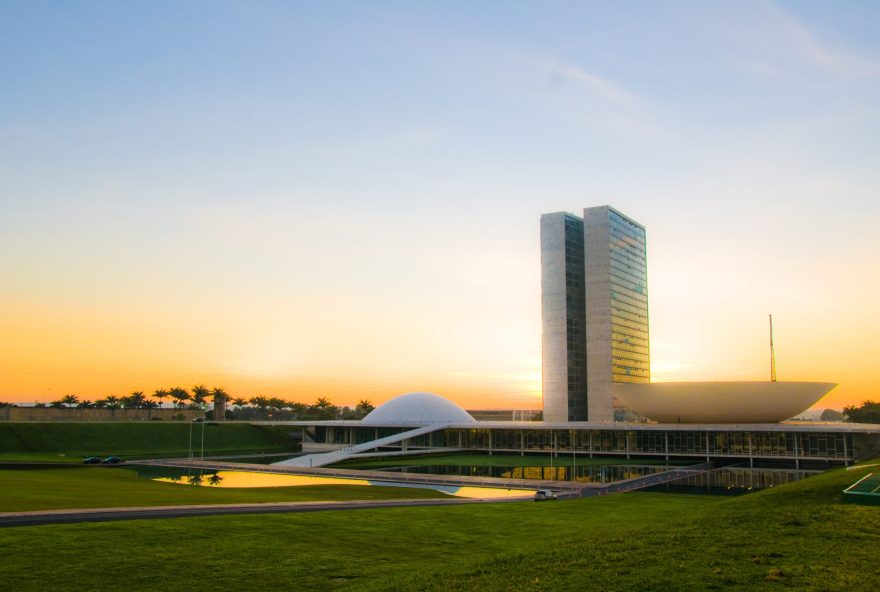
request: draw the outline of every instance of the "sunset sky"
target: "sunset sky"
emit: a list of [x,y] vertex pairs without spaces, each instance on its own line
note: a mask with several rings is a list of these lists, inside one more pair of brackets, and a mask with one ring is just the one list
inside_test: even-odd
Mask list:
[[817,409],[879,399],[880,311],[880,2],[859,2],[170,2],[54,2],[3,0],[0,4],[0,402],[50,402],[69,392],[86,399],[200,383],[224,387],[234,396],[267,395],[308,402],[322,395],[341,405],[419,390],[437,392],[469,408],[540,408],[541,355],[539,214],[608,203],[647,227],[653,380],[762,380],[769,376],[767,313],[775,315],[778,379],[839,382]]

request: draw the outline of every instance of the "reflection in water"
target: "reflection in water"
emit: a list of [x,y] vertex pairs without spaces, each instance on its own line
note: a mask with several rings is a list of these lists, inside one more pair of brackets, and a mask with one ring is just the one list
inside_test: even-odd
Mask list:
[[371,485],[380,486],[405,487],[423,487],[433,489],[437,491],[458,497],[485,499],[494,499],[524,497],[533,498],[536,491],[535,489],[513,489],[467,486],[414,484],[397,482],[370,481]]
[[[232,471],[219,471],[212,474],[216,479],[209,478],[207,482],[196,476],[187,477],[188,484],[222,488],[251,488],[284,487],[312,485],[370,485],[369,480],[343,479],[260,472]],[[165,482],[176,482],[173,477],[161,477],[154,480]]]
[[257,472],[235,471],[218,471],[204,477],[198,474],[187,476],[183,482],[180,476],[171,476],[155,478],[156,481],[209,487],[228,488],[257,488],[326,485],[369,486],[388,486],[433,489],[456,497],[477,498],[502,498],[528,496],[534,496],[535,490],[506,489],[483,487],[468,487],[373,481],[358,479],[349,479]]
[[670,467],[659,465],[614,465],[554,466],[471,466],[453,465],[411,466],[391,467],[377,470],[394,472],[505,478],[512,479],[574,481],[585,483],[608,483],[650,475],[669,470]]

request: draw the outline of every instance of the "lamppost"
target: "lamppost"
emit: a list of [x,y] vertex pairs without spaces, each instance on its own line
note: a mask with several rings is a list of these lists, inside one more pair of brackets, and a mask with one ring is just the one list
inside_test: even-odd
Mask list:
[[189,430],[189,447],[188,458],[191,459],[193,458],[192,441],[192,427],[195,420],[190,421]]
[[203,417],[201,422],[202,424],[201,445],[201,455],[202,461],[204,458],[204,449],[205,427],[205,422]]

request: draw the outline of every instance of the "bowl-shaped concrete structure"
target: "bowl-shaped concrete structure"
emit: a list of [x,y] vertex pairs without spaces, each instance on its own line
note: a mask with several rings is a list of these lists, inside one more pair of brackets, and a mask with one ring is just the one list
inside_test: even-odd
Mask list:
[[638,384],[618,383],[612,384],[612,392],[623,404],[640,414],[661,423],[776,423],[788,419],[809,408],[835,387],[836,383],[802,382],[678,382]]
[[476,421],[469,413],[458,405],[436,394],[420,392],[415,392],[398,396],[384,403],[365,416],[361,423],[382,425],[395,424],[402,424],[415,425],[437,423],[470,423]]

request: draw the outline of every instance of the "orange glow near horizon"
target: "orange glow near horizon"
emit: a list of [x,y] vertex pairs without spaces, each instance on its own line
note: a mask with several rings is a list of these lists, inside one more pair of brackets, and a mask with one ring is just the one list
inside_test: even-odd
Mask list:
[[[221,311],[182,308],[172,315],[149,309],[129,316],[126,310],[47,310],[23,301],[0,314],[4,330],[0,348],[0,401],[20,403],[50,402],[70,393],[89,400],[141,390],[150,395],[155,389],[203,383],[223,387],[234,397],[271,396],[307,403],[327,396],[334,404],[354,406],[361,398],[379,404],[403,392],[425,391],[438,393],[469,409],[486,408],[536,409],[541,407],[538,311],[506,336],[473,334],[470,342],[405,339],[364,322],[361,333],[331,331],[323,321],[328,314],[344,325],[359,313],[329,308],[313,325],[303,320],[296,326],[253,315],[220,323]],[[708,314],[699,324],[686,320],[694,311],[663,303],[681,316],[656,314],[652,319],[653,381],[716,380],[767,380],[769,373],[769,351],[766,347],[766,316],[756,314],[738,326]],[[828,381],[840,384],[815,407],[837,409],[876,397],[870,360],[858,361],[841,335],[860,329],[835,319],[834,326],[776,317],[778,379]],[[495,352],[520,354],[518,362],[498,363]],[[462,336],[467,327],[451,327],[450,335]],[[676,296],[660,294],[654,302]],[[510,346],[514,339],[523,347]]]

